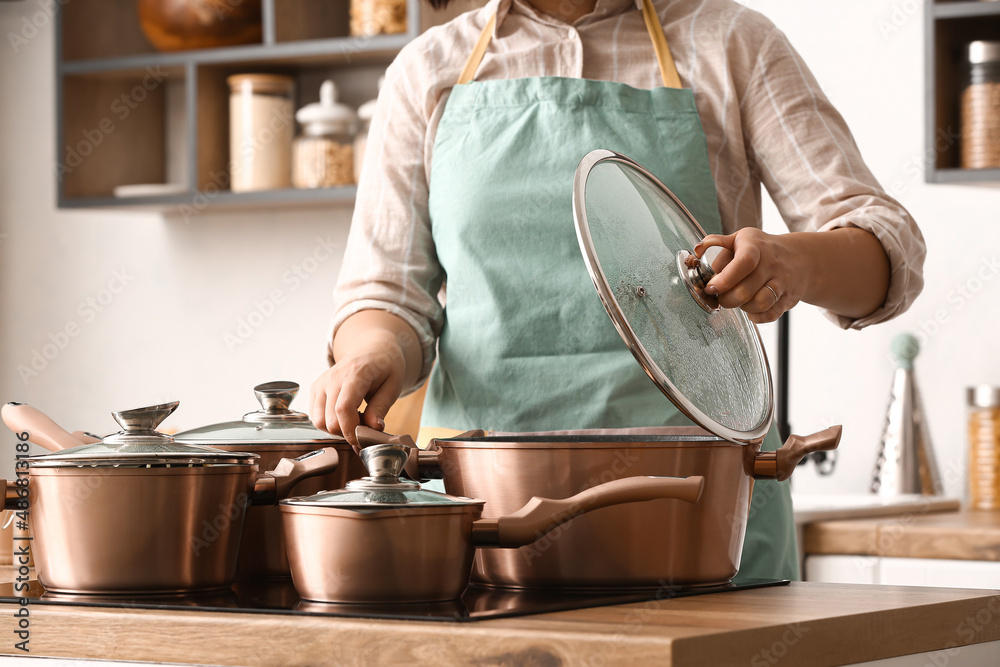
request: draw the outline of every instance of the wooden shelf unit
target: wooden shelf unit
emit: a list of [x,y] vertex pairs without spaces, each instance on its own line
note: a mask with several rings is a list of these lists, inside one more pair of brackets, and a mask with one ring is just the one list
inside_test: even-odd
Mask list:
[[926,182],[976,185],[1000,187],[1000,169],[964,169],[960,167],[961,133],[960,112],[961,96],[967,69],[965,48],[969,42],[979,40],[1000,41],[1000,0],[938,0],[925,3],[925,71],[926,75],[925,112]]
[[[258,44],[174,52],[157,52],[142,34],[134,0],[77,0],[59,5],[57,17],[56,63],[57,147],[56,151],[57,205],[61,208],[123,207],[161,210],[226,206],[353,204],[355,187],[234,193],[228,189],[228,75],[247,72],[285,73],[296,79],[295,109],[318,99],[320,82],[329,77],[337,81],[343,103],[356,107],[377,95],[377,80],[402,47],[418,35],[422,27],[420,0],[408,0],[408,31],[402,34],[355,37],[349,35],[349,0],[262,0],[262,41]],[[112,196],[115,186],[142,183],[177,183],[187,188],[183,194],[120,198]]]

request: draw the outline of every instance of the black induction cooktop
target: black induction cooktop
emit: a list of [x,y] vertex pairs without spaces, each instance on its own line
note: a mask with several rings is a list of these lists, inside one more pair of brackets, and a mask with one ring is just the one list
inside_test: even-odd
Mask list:
[[653,601],[667,605],[672,598],[718,593],[789,584],[787,580],[758,579],[717,586],[694,588],[662,588],[658,590],[594,592],[539,591],[500,589],[470,586],[460,600],[433,603],[337,604],[302,600],[297,594],[290,580],[238,582],[230,589],[193,595],[167,595],[159,596],[59,594],[45,591],[39,582],[31,580],[27,591],[15,592],[12,583],[0,584],[0,603],[18,602],[21,597],[28,598],[28,604],[171,610],[209,611],[330,616],[407,620],[464,622],[620,604]]

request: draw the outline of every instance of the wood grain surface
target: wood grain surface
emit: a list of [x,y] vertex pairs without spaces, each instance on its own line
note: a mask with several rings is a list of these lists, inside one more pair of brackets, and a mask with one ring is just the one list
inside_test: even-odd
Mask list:
[[963,512],[910,514],[887,518],[822,521],[805,525],[803,547],[805,554],[841,554],[889,557],[1000,561],[1000,511],[970,511]]
[[[31,655],[223,665],[308,666],[320,664],[358,666],[410,664],[551,667],[566,665],[663,665],[681,667],[719,667],[725,665],[768,665],[826,667],[1000,639],[1000,593],[987,591],[795,583],[789,586],[467,623],[372,620],[329,617],[187,611],[131,610],[84,607],[31,606]],[[12,604],[0,609],[0,635],[10,638],[13,627]],[[12,653],[12,642],[7,639],[0,652]]]

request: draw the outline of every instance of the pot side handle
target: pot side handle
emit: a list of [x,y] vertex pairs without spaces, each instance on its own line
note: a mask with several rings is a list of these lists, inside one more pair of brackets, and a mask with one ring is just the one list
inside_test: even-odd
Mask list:
[[3,507],[0,507],[0,510],[12,510],[23,509],[18,507],[18,501],[25,497],[26,486],[21,492],[15,480],[6,480],[0,479],[0,484],[5,490],[5,498]]
[[479,546],[519,547],[532,543],[553,529],[584,513],[600,508],[620,504],[668,498],[693,503],[700,498],[704,485],[704,477],[694,476],[685,478],[644,476],[619,479],[596,486],[563,500],[534,497],[519,511],[497,519],[476,521],[473,530],[473,541]]
[[806,436],[790,435],[781,448],[774,452],[763,452],[756,455],[753,462],[753,478],[758,479],[774,479],[781,481],[788,479],[794,471],[800,460],[809,454],[818,451],[829,451],[838,448],[842,433],[842,425],[835,425],[823,431]]
[[253,504],[274,504],[279,500],[285,498],[299,481],[335,470],[339,463],[339,456],[335,448],[322,448],[292,459],[284,458],[279,461],[273,470],[261,474],[255,481],[253,497]]
[[29,441],[53,452],[79,446],[85,443],[75,437],[57,424],[53,420],[37,409],[25,404],[14,402],[9,402],[0,409],[0,417],[7,426],[16,433],[28,432],[29,436]]

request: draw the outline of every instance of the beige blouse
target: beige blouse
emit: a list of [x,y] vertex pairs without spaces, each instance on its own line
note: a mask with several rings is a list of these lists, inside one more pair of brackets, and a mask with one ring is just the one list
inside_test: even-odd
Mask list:
[[[436,257],[427,207],[430,170],[436,129],[448,96],[484,24],[497,11],[495,34],[476,76],[477,80],[542,76],[580,77],[620,82],[645,90],[662,85],[652,45],[636,0],[598,0],[595,10],[571,25],[541,13],[524,0],[492,0],[485,6],[429,30],[405,47],[388,70],[371,127],[344,261],[335,293],[335,311],[327,351],[338,326],[353,313],[365,309],[384,309],[406,320],[420,336],[424,352],[423,380],[435,357],[435,342],[443,323],[443,305],[429,288],[443,272]],[[866,229],[878,236],[891,261],[891,281],[885,305],[870,315],[857,320],[826,313],[840,327],[859,329],[905,312],[923,287],[924,238],[906,210],[883,190],[864,163],[852,135],[784,34],[762,15],[730,0],[654,0],[683,85],[692,88],[706,136],[724,232],[729,233],[746,226],[761,227],[761,182],[765,186],[791,231],[820,231],[849,226]]]

